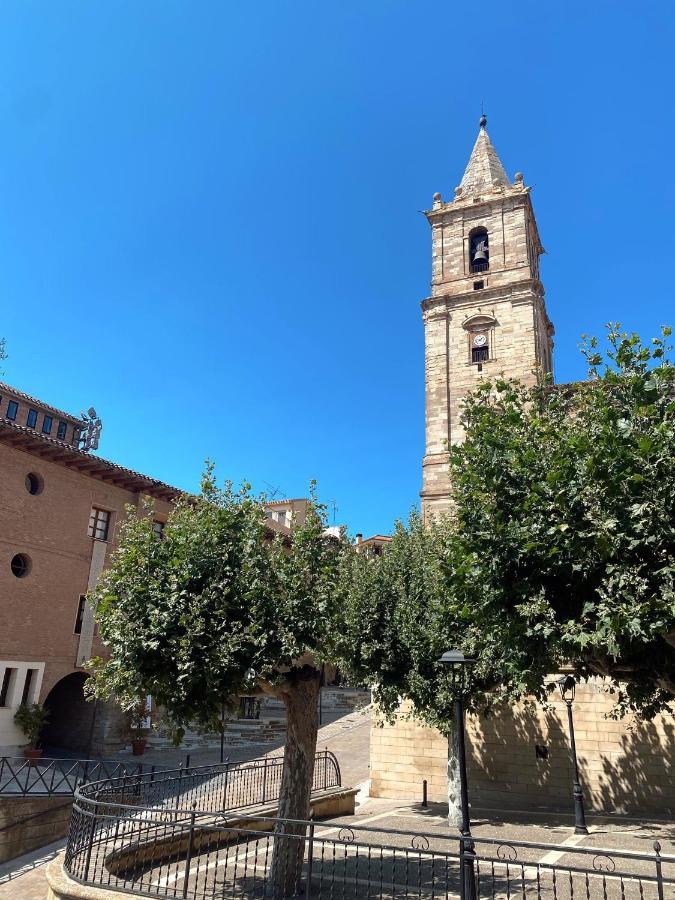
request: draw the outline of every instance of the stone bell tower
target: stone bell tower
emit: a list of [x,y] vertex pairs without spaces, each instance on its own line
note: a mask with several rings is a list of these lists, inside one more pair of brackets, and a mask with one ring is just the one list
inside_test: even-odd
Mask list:
[[438,192],[434,195],[432,209],[425,213],[432,228],[432,270],[431,295],[421,302],[425,332],[426,448],[423,466],[422,512],[424,520],[449,510],[450,484],[447,447],[463,440],[462,399],[484,378],[504,374],[530,384],[552,369],[553,328],[546,311],[543,286],[539,275],[539,257],[543,253],[529,191],[520,172],[510,181],[486,131],[486,117],[481,116],[479,133],[462,179],[453,199],[445,203]]

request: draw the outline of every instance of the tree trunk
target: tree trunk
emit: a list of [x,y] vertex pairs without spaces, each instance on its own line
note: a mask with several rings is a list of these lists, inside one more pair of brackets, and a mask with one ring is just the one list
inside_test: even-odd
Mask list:
[[448,782],[448,824],[452,827],[460,828],[462,822],[461,799],[461,788],[459,763],[458,731],[454,720],[450,724],[450,731],[448,737],[448,764],[447,768]]
[[[318,696],[320,688],[320,672],[310,665],[297,669],[292,669],[288,676],[288,683],[278,691],[286,706],[287,718],[287,735],[278,811],[278,819],[307,820],[310,813],[310,802],[315,760],[318,725]],[[285,900],[299,895],[302,889],[301,877],[305,846],[305,826],[276,822],[271,874],[272,900]]]

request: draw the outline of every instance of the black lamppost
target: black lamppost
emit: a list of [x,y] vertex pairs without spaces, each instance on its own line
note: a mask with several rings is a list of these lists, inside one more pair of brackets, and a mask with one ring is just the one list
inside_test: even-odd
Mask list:
[[568,675],[558,679],[558,685],[562,699],[567,706],[570,742],[570,753],[574,774],[573,790],[575,821],[575,834],[588,834],[585,818],[583,795],[579,775],[575,739],[572,705],[575,698],[576,683],[573,676]]
[[476,659],[466,658],[461,650],[453,649],[444,653],[440,661],[449,666],[454,693],[455,721],[457,730],[458,758],[460,779],[461,811],[462,820],[460,830],[462,837],[460,844],[461,851],[460,862],[460,895],[463,900],[474,900],[477,896],[477,890],[475,872],[475,845],[471,838],[465,747],[464,699],[467,689],[467,667],[475,663]]

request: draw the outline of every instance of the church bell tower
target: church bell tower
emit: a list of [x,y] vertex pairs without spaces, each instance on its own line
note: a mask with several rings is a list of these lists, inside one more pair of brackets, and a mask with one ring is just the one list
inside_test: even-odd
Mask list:
[[540,241],[529,189],[518,172],[511,183],[486,131],[486,117],[481,116],[479,133],[462,179],[451,200],[445,203],[439,193],[434,195],[432,210],[425,212],[432,229],[432,270],[431,295],[422,301],[425,336],[426,448],[423,466],[422,513],[425,521],[450,509],[450,483],[447,447],[463,440],[461,417],[463,398],[474,389],[482,378],[504,374],[530,385],[552,370],[553,327],[547,315],[539,269],[539,257],[544,251]]

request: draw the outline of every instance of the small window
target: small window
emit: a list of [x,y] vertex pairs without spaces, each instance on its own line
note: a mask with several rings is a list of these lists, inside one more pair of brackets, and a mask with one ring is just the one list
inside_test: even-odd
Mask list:
[[27,491],[32,495],[36,495],[42,492],[43,486],[43,481],[41,477],[34,473],[28,473],[25,477],[25,486]]
[[57,436],[58,440],[65,440],[67,431],[67,423],[63,421],[59,421],[58,425]]
[[9,401],[6,414],[6,418],[12,421],[16,421],[18,410],[18,402],[11,400],[13,401]]
[[165,523],[158,520],[153,521],[152,529],[154,536],[161,540],[164,534]]
[[89,536],[99,540],[106,541],[108,537],[110,518],[110,512],[102,509],[92,508],[90,516],[88,531]]
[[31,565],[29,556],[22,554],[16,554],[11,561],[11,572],[18,578],[22,578],[26,576],[30,570]]
[[473,284],[473,289],[474,291],[483,289],[484,287],[484,281],[480,280],[482,281],[475,281]]
[[31,690],[38,670],[27,668],[22,694],[21,704],[27,704],[32,702]]
[[45,415],[43,419],[42,433],[46,434],[50,434],[52,430],[53,420],[52,416]]
[[31,408],[28,413],[26,425],[30,428],[35,428],[37,421],[38,411]]
[[80,594],[74,629],[74,634],[81,634],[86,604],[86,597]]
[[0,689],[0,707],[6,707],[8,704],[9,695],[13,678],[16,672],[16,669],[7,667],[4,671],[1,688]]
[[482,347],[472,347],[472,363],[481,363],[489,359],[489,349],[486,345]]

